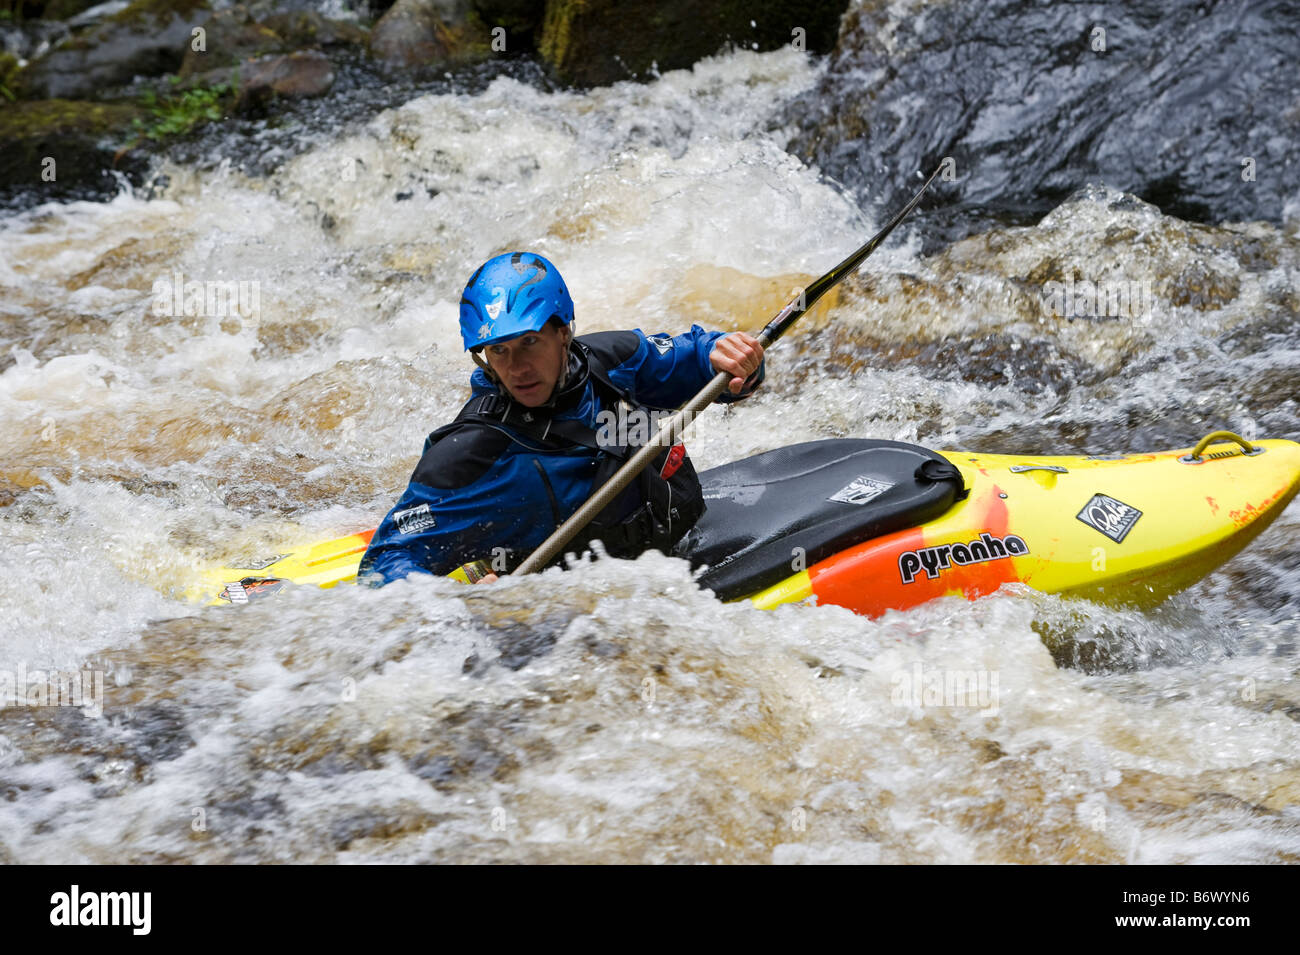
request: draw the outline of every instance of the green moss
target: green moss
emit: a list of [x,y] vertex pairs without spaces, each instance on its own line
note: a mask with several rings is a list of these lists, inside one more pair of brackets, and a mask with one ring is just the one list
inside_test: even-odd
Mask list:
[[576,13],[581,11],[582,4],[573,0],[556,0],[547,4],[539,47],[539,51],[545,60],[553,64],[560,64],[566,62],[572,24]]
[[0,112],[0,141],[30,139],[53,134],[81,134],[89,136],[106,136],[115,132],[124,134],[131,129],[133,120],[141,116],[140,108],[130,105],[53,99],[22,102],[7,105]]
[[138,136],[155,142],[186,134],[201,124],[223,118],[232,93],[231,84],[221,84],[210,87],[193,89],[174,95],[159,96],[152,91],[146,91],[139,100],[148,114],[144,117],[137,117],[132,122]]
[[17,58],[11,54],[5,53],[0,53],[0,98],[11,102],[17,99],[17,77],[19,70]]

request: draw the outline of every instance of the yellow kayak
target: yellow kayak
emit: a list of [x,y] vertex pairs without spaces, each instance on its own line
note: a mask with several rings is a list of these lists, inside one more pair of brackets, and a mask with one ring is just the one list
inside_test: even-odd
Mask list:
[[[1249,441],[1218,431],[1190,449],[1110,456],[1052,456],[935,452],[894,442],[845,440],[814,442],[768,453],[701,473],[709,511],[681,546],[681,555],[702,567],[700,581],[725,599],[751,599],[760,609],[812,598],[872,616],[951,594],[974,598],[994,592],[1004,583],[1019,582],[1043,592],[1076,595],[1107,603],[1150,605],[1188,586],[1234,556],[1277,517],[1300,489],[1300,444],[1283,440]],[[213,569],[189,596],[216,604],[243,604],[293,585],[331,586],[352,582],[373,530],[315,544],[245,566]]]

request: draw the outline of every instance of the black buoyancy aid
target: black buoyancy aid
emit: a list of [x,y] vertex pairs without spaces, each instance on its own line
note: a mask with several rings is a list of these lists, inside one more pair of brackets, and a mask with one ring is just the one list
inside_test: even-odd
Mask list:
[[[632,559],[650,548],[666,553],[695,525],[706,509],[699,477],[681,441],[669,448],[662,449],[621,494],[608,505],[565,546],[564,553],[582,553],[594,540],[600,540],[609,556]],[[526,408],[503,393],[473,397],[445,431],[471,422],[522,436],[549,450],[565,450],[577,445],[594,451],[597,464],[591,492],[601,488],[642,445],[610,441],[628,437],[624,428],[603,436],[578,420],[554,418],[547,407]],[[635,402],[629,393],[612,382],[596,355],[580,342],[574,342],[577,361],[565,391],[590,381],[598,396],[605,399],[596,406],[612,410],[620,403],[655,420],[648,408]],[[541,462],[534,460],[549,497],[557,527],[565,518]]]

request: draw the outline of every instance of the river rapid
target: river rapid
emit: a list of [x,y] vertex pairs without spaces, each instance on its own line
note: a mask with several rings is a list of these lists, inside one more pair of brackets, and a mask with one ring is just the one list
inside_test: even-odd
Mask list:
[[[28,863],[504,862],[1267,863],[1300,861],[1300,504],[1205,582],[1147,612],[1013,590],[972,603],[952,598],[870,621],[835,607],[726,605],[696,587],[687,564],[655,554],[471,588],[430,577],[372,589],[297,590],[240,608],[205,609],[179,597],[205,567],[373,527],[404,488],[426,434],[460,409],[472,367],[457,341],[457,301],[467,275],[487,256],[516,247],[538,250],[560,266],[577,303],[578,330],[757,329],[792,291],[860,245],[885,218],[786,149],[797,132],[785,108],[824,82],[826,62],[790,50],[730,53],[651,81],[574,93],[503,74],[475,89],[426,92],[317,137],[256,176],[234,162],[169,164],[154,191],[125,189],[110,201],[48,204],[0,217],[0,671],[36,679],[46,670],[99,672],[103,705],[0,708],[0,860]],[[1300,219],[1204,225],[1175,218],[1101,180],[1084,181],[1040,221],[992,223],[930,251],[918,226],[902,229],[830,303],[769,354],[768,385],[752,400],[704,415],[690,447],[700,469],[793,442],[836,436],[877,437],[989,452],[1104,454],[1186,446],[1220,426],[1282,439],[1300,437]],[[1066,277],[1134,282],[1150,291],[1141,315],[1062,318],[1042,308],[1042,284]],[[185,283],[245,283],[234,314],[185,314]],[[981,691],[962,705],[909,692],[930,675],[978,671]],[[912,167],[882,171],[881,195],[921,182]]]

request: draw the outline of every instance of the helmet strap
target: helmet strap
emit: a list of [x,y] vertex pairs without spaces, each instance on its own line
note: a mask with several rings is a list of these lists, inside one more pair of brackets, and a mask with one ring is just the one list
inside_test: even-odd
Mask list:
[[562,391],[567,381],[572,360],[572,348],[574,337],[574,324],[572,320],[568,325],[561,325],[561,335],[566,329],[569,334],[565,347],[564,358],[558,381],[553,394],[557,394]]
[[483,370],[485,374],[492,383],[499,386],[500,382],[488,363],[480,355],[479,350],[475,349],[470,352],[471,357],[478,367]]

